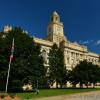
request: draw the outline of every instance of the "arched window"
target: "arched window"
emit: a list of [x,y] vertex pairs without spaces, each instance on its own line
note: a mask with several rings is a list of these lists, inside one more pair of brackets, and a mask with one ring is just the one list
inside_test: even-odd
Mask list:
[[46,50],[43,50],[42,53],[43,59],[45,64],[47,64],[47,55]]
[[58,21],[58,17],[56,17],[56,21]]

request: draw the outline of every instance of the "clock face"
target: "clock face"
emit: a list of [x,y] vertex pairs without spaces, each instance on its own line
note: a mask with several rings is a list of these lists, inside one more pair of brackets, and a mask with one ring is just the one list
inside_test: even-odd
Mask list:
[[59,27],[57,27],[57,32],[61,32],[61,28]]

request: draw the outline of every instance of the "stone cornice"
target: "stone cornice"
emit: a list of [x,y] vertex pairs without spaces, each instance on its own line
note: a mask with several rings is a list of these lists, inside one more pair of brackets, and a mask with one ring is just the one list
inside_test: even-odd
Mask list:
[[59,23],[55,22],[51,22],[48,24],[55,24],[59,25],[64,26],[62,22]]
[[85,46],[74,43],[72,43],[68,41],[66,43],[64,40],[63,45],[65,48],[69,48],[77,51],[84,52],[88,52],[87,50],[87,46],[86,48]]
[[88,56],[95,57],[99,58],[99,54],[94,53],[92,52],[88,52]]
[[53,46],[53,42],[51,42],[47,40],[42,39],[34,37],[33,36],[33,41],[38,44],[46,46],[51,47]]

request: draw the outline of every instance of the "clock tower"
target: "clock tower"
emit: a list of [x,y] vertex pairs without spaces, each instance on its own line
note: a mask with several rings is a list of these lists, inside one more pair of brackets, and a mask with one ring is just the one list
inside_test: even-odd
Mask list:
[[59,44],[63,39],[64,41],[64,33],[63,28],[63,24],[64,23],[60,22],[60,17],[56,11],[54,11],[51,16],[49,24],[47,28],[48,38],[48,40],[57,44]]

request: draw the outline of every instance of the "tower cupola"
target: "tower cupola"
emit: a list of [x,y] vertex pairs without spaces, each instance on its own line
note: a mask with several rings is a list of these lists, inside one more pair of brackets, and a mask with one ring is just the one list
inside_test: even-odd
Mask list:
[[59,23],[60,21],[60,17],[56,11],[54,11],[51,16],[51,22]]
[[64,38],[64,33],[63,24],[60,20],[60,17],[56,11],[55,11],[51,14],[50,21],[47,28],[48,40],[55,43],[59,45],[60,42],[64,40],[65,36]]

